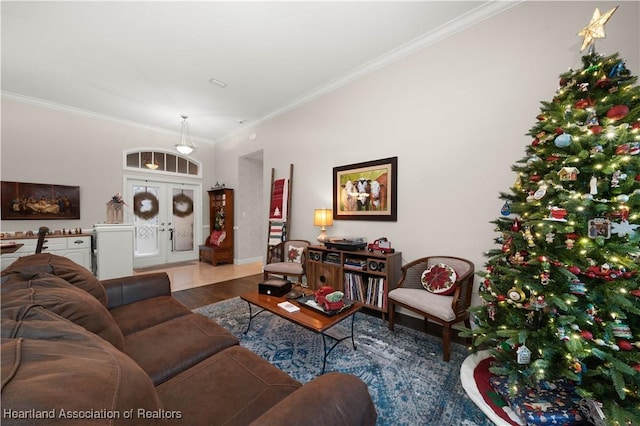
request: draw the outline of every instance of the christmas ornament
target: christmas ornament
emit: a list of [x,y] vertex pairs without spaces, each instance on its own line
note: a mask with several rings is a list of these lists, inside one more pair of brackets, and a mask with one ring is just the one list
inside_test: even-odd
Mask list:
[[633,349],[633,345],[627,341],[625,340],[621,340],[617,341],[617,344],[620,349],[624,351],[630,351]]
[[516,302],[521,302],[525,299],[525,295],[523,291],[519,288],[513,287],[507,293],[507,297],[513,301]]
[[594,102],[590,99],[580,99],[574,103],[574,107],[577,109],[586,109],[586,108],[594,106]]
[[618,8],[617,6],[603,15],[602,16],[598,8],[596,8],[589,24],[579,31],[577,35],[584,37],[584,39],[580,51],[583,51],[591,45],[592,49],[596,38],[605,38],[605,33],[604,26]]
[[510,209],[510,205],[508,201],[505,201],[505,202],[500,211],[503,216],[507,216],[511,213]]
[[554,139],[554,143],[557,147],[562,148],[563,148],[567,147],[571,145],[572,139],[571,135],[566,133],[564,133],[559,135]]
[[540,200],[546,195],[547,191],[547,186],[545,185],[541,185],[538,190],[535,191],[533,195],[534,200]]
[[634,237],[637,229],[640,225],[635,224],[631,224],[626,220],[619,223],[612,223],[611,226],[612,226],[611,231],[613,234],[617,234],[620,237],[626,237],[624,236]]
[[629,339],[633,337],[630,327],[626,324],[619,322],[618,322],[613,326],[612,331],[614,336],[620,338],[624,338]]
[[627,178],[626,174],[622,174],[620,170],[616,170],[612,175],[611,180],[611,188],[615,188],[619,187],[619,180],[623,180]]
[[607,118],[609,118],[613,120],[618,120],[624,118],[629,112],[629,107],[625,105],[617,105],[612,107],[608,110],[606,114]]
[[529,227],[526,227],[524,231],[524,237],[527,242],[528,247],[535,247],[535,243],[533,239],[533,236]]
[[589,183],[590,189],[589,193],[592,195],[596,195],[598,193],[597,186],[597,178],[594,176],[592,176]]
[[611,234],[611,223],[608,219],[602,218],[595,218],[588,221],[589,230],[588,228],[588,234],[590,238],[604,237],[605,239],[609,239]]
[[569,289],[570,293],[577,295],[584,295],[586,292],[586,285],[578,280],[573,280],[569,286]]
[[575,240],[570,238],[567,238],[565,241],[566,248],[570,250],[573,249],[575,242]]
[[623,61],[619,61],[610,71],[608,77],[610,78],[614,78],[622,76],[626,76],[628,74],[628,70],[626,69],[625,62]]
[[544,219],[547,220],[565,222],[566,222],[567,211],[563,208],[555,206],[553,206],[549,208],[550,212],[550,216]]
[[531,351],[527,348],[525,344],[524,344],[517,349],[517,360],[518,364],[529,364],[531,359]]
[[525,251],[519,251],[508,257],[509,263],[515,266],[519,265],[523,265],[526,264],[528,253]]
[[566,166],[559,169],[561,170],[557,172],[560,180],[563,181],[573,181],[577,180],[577,177],[580,172],[577,167],[566,167]]

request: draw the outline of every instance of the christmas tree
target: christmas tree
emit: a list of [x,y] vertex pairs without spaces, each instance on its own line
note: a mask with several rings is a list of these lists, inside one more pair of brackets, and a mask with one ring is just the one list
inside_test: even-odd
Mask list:
[[471,330],[474,350],[488,347],[496,360],[490,371],[509,378],[512,390],[524,387],[535,387],[544,381],[568,380],[575,384],[577,394],[592,404],[602,404],[606,424],[640,424],[640,212],[640,88],[634,85],[636,80],[618,54],[603,56],[595,52],[594,39],[604,37],[604,24],[616,9],[602,16],[597,9],[591,23],[580,32],[589,51],[582,57],[583,68],[561,74],[559,86],[551,102],[542,102],[541,111],[529,133],[533,141],[526,148],[526,156],[512,167],[518,178],[509,193],[501,193],[502,215],[496,221],[499,247],[489,251],[479,292],[484,304],[472,309],[477,326]]

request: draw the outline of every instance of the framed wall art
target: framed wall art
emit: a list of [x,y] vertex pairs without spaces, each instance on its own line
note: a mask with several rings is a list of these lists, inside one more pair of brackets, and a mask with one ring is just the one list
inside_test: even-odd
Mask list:
[[80,187],[49,184],[29,183],[1,181],[1,220],[39,220],[62,219],[80,219]]
[[333,214],[334,220],[361,220],[384,221],[397,221],[397,156],[378,160],[347,165],[333,168]]

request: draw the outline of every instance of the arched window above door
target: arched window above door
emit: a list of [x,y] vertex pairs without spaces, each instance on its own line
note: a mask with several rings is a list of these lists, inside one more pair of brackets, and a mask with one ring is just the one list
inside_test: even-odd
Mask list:
[[142,171],[155,173],[184,175],[192,177],[202,177],[201,164],[193,159],[172,152],[155,149],[144,149],[140,150],[130,151],[124,153],[124,169]]

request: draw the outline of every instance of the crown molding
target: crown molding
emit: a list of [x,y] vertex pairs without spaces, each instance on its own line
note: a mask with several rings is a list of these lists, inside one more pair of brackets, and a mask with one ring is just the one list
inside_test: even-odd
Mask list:
[[496,1],[490,0],[463,15],[461,15],[429,32],[422,35],[374,59],[296,99],[283,105],[275,110],[239,129],[233,131],[215,141],[217,143],[225,141],[249,127],[256,126],[301,106],[309,102],[368,75],[434,44],[480,23],[521,3],[526,0],[514,0]]
[[[127,120],[113,116],[53,102],[7,91],[0,91],[0,98],[38,106],[58,111],[76,114],[95,119],[116,123],[127,126],[168,134],[177,139],[180,135],[180,130],[172,131],[165,128],[156,127],[144,124],[139,122]],[[214,140],[195,137],[191,136],[191,139],[196,142],[211,144]],[[176,120],[176,129],[181,124]]]

